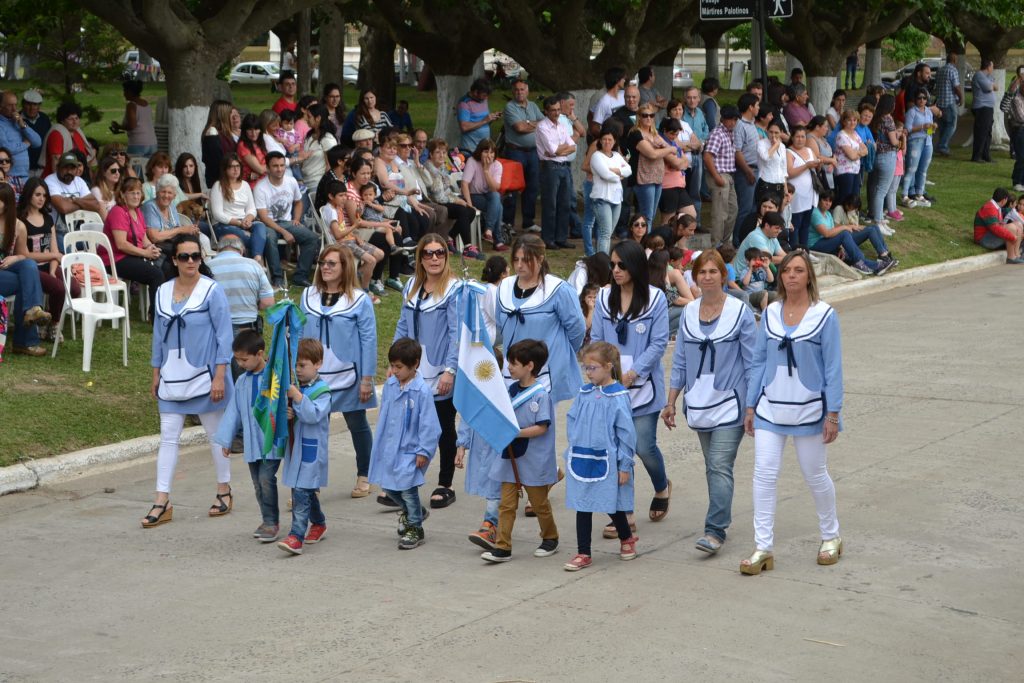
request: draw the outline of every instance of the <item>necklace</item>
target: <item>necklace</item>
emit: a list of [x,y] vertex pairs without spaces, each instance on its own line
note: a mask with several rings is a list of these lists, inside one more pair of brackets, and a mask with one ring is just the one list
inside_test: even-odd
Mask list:
[[717,303],[708,304],[702,299],[699,311],[699,316],[702,322],[709,323],[713,321],[719,317],[724,306],[725,299],[723,298]]
[[196,283],[191,283],[188,287],[188,291],[184,293],[179,293],[178,284],[176,281],[172,296],[173,303],[179,304],[187,300],[191,295]]

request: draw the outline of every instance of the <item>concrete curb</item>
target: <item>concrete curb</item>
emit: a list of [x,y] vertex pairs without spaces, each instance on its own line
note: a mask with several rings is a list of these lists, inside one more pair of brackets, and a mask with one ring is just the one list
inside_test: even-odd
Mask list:
[[[159,448],[159,435],[152,435],[43,459],[27,461],[0,469],[0,495],[30,490],[42,485],[55,484],[86,475],[126,466],[145,456],[151,456]],[[1000,251],[896,272],[884,276],[845,283],[824,289],[820,294],[823,299],[832,303],[913,285],[944,277],[971,272],[1001,264],[1005,259],[1005,252]],[[201,426],[184,429],[181,438],[181,446],[193,446],[207,443],[205,431]],[[340,431],[346,430],[341,420]]]

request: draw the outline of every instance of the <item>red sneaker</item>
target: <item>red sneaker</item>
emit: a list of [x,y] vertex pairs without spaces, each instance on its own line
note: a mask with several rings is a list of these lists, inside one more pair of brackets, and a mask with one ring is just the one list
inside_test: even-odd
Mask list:
[[326,532],[327,528],[326,524],[312,524],[310,527],[305,537],[305,543],[310,544],[317,543],[322,540]]
[[486,550],[494,550],[496,547],[496,527],[488,521],[484,521],[481,527],[477,532],[468,534],[468,540],[473,543]]
[[298,539],[296,535],[289,535],[283,540],[276,545],[281,549],[295,555],[300,555],[303,551],[303,542]]
[[636,544],[639,539],[635,535],[629,539],[620,542],[620,560],[626,561],[635,559],[637,555],[636,550]]

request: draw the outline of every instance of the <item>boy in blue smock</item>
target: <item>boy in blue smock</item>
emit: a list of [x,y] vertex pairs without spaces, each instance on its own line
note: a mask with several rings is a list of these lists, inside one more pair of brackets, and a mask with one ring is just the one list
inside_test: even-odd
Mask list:
[[277,545],[290,554],[302,554],[304,543],[313,544],[323,539],[326,532],[326,519],[319,503],[318,490],[328,484],[328,457],[329,417],[331,409],[331,390],[318,373],[323,361],[323,346],[317,339],[305,338],[298,343],[295,376],[300,385],[291,384],[287,394],[289,400],[288,417],[292,425],[292,439],[282,478],[284,484],[292,489],[292,525],[289,535]]
[[[460,469],[464,467],[468,453],[469,459],[465,481],[465,491],[469,494],[484,497],[486,502],[483,522],[478,530],[468,535],[469,541],[486,550],[494,550],[496,546],[498,517],[502,482],[491,477],[491,470],[495,462],[500,460],[500,454],[464,420],[459,425],[457,436],[457,448],[455,466]],[[504,367],[503,356],[499,348],[493,348],[494,356],[499,370]]]
[[548,496],[549,488],[558,481],[555,448],[554,410],[550,396],[537,376],[548,360],[547,345],[542,341],[527,339],[511,345],[506,351],[506,368],[514,381],[508,388],[520,429],[519,436],[492,465],[491,478],[502,482],[496,548],[482,554],[481,558],[488,562],[508,562],[511,558],[511,538],[518,506],[520,485],[525,489],[540,526],[541,545],[534,551],[534,557],[548,557],[558,551],[558,533]]
[[415,339],[401,338],[393,343],[388,352],[388,358],[391,375],[385,383],[382,394],[369,471],[369,481],[380,486],[384,493],[401,507],[398,530],[400,537],[398,549],[413,549],[426,542],[422,523],[426,514],[420,500],[419,487],[423,485],[425,472],[437,448],[441,433],[441,428],[434,405],[433,391],[418,373],[423,348]]
[[247,329],[239,332],[232,344],[234,359],[243,372],[235,379],[233,396],[227,405],[213,441],[220,446],[224,457],[229,457],[232,440],[241,426],[243,437],[243,456],[249,468],[262,518],[262,523],[252,535],[259,541],[267,544],[278,539],[279,532],[279,511],[277,481],[277,474],[281,461],[272,451],[265,456],[260,452],[264,434],[254,418],[253,408],[262,388],[261,379],[266,363],[264,338],[255,330]]

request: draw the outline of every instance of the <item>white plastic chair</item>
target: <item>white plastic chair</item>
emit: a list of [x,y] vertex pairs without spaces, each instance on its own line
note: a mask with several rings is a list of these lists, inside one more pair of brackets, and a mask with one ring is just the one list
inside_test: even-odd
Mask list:
[[[68,254],[84,251],[98,256],[98,249],[103,248],[106,252],[111,263],[111,277],[117,281],[111,282],[110,277],[106,278],[109,291],[121,296],[120,301],[126,311],[130,309],[130,296],[128,283],[118,277],[112,249],[108,237],[102,232],[80,230],[75,232],[64,234],[64,252]],[[131,337],[129,316],[125,316],[128,337]],[[114,328],[118,327],[118,319],[111,319]],[[70,297],[70,288],[66,288],[68,297]],[[115,303],[115,299],[109,299],[110,303]],[[149,299],[143,291],[143,297]],[[84,244],[85,248],[81,248]]]
[[[64,317],[70,309],[73,315],[77,313],[82,316],[83,341],[83,372],[90,372],[92,349],[96,328],[100,321],[125,319],[126,323],[122,329],[122,360],[124,367],[128,365],[127,347],[128,339],[127,308],[113,304],[113,294],[109,280],[105,276],[100,292],[105,296],[103,301],[95,301],[90,270],[95,269],[105,274],[104,264],[97,255],[87,252],[66,253],[62,258],[61,265],[65,282],[70,282],[73,276],[72,270],[75,265],[82,265],[86,274],[83,295],[77,298],[69,297],[68,304],[63,309],[58,326],[58,333],[62,328]],[[56,356],[60,341],[59,333],[54,340],[52,358]]]
[[[470,227],[470,243],[476,245],[481,252],[483,251],[483,245],[481,223],[481,211],[477,209],[473,220]],[[460,252],[465,248],[461,236],[457,236],[455,241]]]
[[76,231],[83,228],[86,223],[94,224],[98,223],[100,227],[99,230],[102,230],[103,223],[103,219],[98,213],[84,210],[78,210],[64,215],[64,221],[69,231]]

